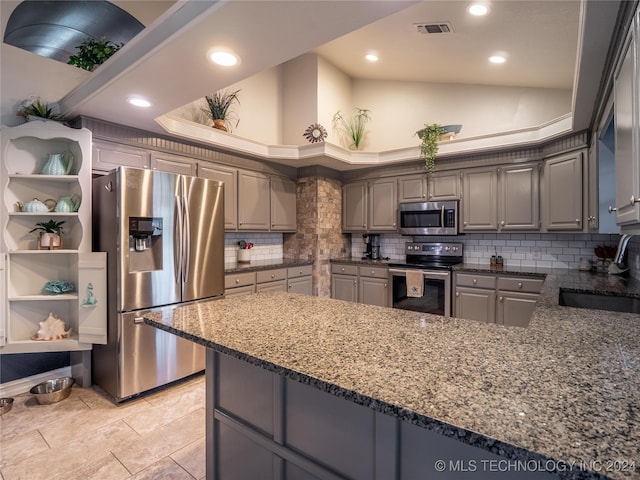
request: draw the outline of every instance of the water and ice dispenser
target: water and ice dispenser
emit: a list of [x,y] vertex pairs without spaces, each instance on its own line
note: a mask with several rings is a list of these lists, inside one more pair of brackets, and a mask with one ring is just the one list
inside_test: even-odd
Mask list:
[[162,265],[163,249],[162,218],[150,217],[129,217],[129,272],[143,271],[162,270]]

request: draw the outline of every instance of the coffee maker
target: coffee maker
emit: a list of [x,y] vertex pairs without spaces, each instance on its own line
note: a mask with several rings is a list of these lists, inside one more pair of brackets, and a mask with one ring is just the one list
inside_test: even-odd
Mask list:
[[365,245],[365,253],[363,258],[368,259],[380,259],[380,238],[379,234],[363,234],[363,238]]

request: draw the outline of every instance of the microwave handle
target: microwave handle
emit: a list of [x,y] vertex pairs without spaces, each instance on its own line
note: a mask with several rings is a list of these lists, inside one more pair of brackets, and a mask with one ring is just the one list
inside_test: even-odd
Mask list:
[[444,228],[445,226],[445,208],[443,204],[441,207],[441,211],[440,224],[441,228]]

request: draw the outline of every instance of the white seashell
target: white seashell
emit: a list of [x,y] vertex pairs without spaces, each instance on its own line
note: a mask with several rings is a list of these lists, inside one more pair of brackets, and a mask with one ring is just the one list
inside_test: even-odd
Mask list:
[[57,340],[69,337],[71,333],[71,329],[65,331],[65,323],[59,318],[50,313],[46,320],[42,322],[39,322],[40,328],[36,334],[31,338],[35,340]]

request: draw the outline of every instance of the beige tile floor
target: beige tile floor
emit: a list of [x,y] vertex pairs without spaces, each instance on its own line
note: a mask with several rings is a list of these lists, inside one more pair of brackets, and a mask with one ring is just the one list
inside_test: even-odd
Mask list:
[[204,374],[161,391],[117,405],[110,401],[99,389],[74,387],[69,398],[52,405],[38,405],[29,393],[15,397],[13,409],[0,418],[0,474],[2,480],[35,479],[87,480],[152,479],[199,480],[205,478],[205,397]]

